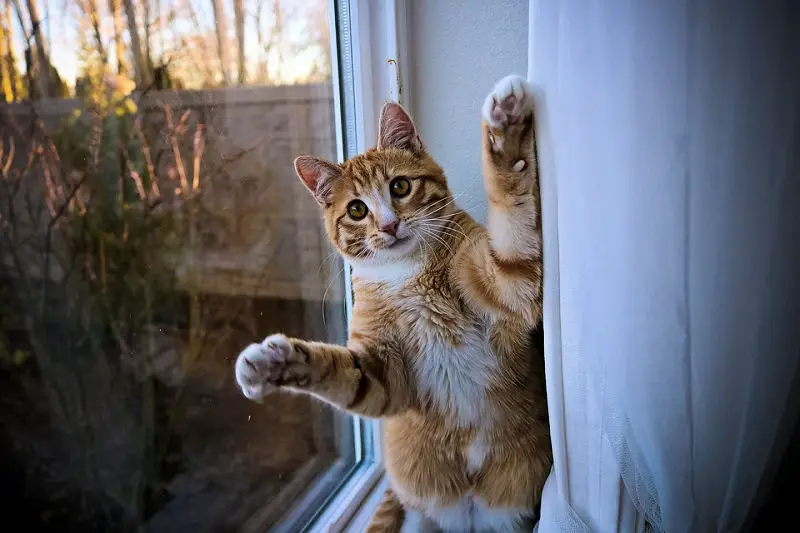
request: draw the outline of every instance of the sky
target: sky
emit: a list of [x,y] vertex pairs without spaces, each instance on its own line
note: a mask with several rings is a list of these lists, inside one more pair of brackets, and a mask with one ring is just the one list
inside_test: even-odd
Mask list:
[[[50,43],[50,56],[61,77],[72,87],[80,72],[79,55],[79,36],[81,20],[85,16],[79,5],[86,0],[38,0],[39,15],[42,19],[43,29]],[[173,32],[166,32],[165,48],[169,49],[174,41],[170,37],[171,33],[187,37],[197,33],[185,3],[191,2],[203,31],[211,34],[214,30],[212,0],[160,0],[165,17],[171,7],[175,7],[176,17],[168,23]],[[254,60],[258,54],[255,14],[259,4],[263,3],[262,30],[266,38],[275,20],[272,8],[273,0],[243,0],[247,15],[245,31],[245,48],[249,71],[256,68]],[[287,42],[302,43],[308,31],[305,15],[309,10],[309,6],[316,7],[327,5],[326,0],[281,0],[280,5],[284,14],[284,34]],[[282,78],[291,81],[306,74],[319,56],[320,51],[314,48],[285,53],[285,61],[281,66]],[[24,68],[23,54],[25,39],[14,12],[13,21],[18,69]],[[231,0],[223,0],[227,16],[227,29],[232,40],[234,29],[233,4]],[[107,43],[112,44],[113,29],[109,17],[104,17],[103,37]],[[108,15],[108,0],[96,0],[103,14]],[[157,58],[160,50],[160,40],[154,37],[152,44]],[[229,56],[233,62],[236,56],[235,49],[230,49]],[[154,14],[157,0],[150,0]],[[140,22],[143,14],[140,7],[138,14]],[[113,54],[113,46],[109,46],[109,55]],[[142,5],[141,0],[135,0],[135,4]],[[122,20],[127,28],[126,20]]]

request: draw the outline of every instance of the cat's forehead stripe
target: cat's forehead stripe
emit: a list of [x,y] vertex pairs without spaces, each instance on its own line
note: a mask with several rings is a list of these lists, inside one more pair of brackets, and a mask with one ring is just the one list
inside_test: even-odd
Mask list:
[[353,164],[349,169],[348,175],[349,175],[353,193],[360,196],[375,190],[378,186],[384,182],[388,173],[384,165],[371,165],[366,162],[359,162],[359,164]]

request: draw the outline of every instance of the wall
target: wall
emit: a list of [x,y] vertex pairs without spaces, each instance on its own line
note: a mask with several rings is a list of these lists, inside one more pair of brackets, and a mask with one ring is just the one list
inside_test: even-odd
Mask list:
[[410,108],[428,149],[446,171],[450,185],[460,205],[483,223],[486,217],[486,202],[480,177],[480,108],[487,93],[499,78],[513,72],[525,76],[527,69],[528,32],[528,2],[524,0],[507,0],[487,2],[483,0],[408,0],[409,47],[405,70],[410,88]]

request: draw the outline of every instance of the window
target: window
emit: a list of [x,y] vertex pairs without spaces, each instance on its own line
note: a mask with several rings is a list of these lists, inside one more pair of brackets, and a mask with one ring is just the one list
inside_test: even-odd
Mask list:
[[347,270],[327,243],[316,206],[293,173],[292,157],[303,152],[333,158],[352,155],[370,141],[362,126],[373,119],[357,66],[364,60],[353,43],[357,9],[348,2],[264,2],[256,0],[3,1],[0,21],[0,395],[0,454],[9,502],[20,525],[45,531],[154,531],[297,530],[311,523],[343,523],[380,478],[376,424],[347,417],[307,397],[273,394],[260,405],[246,400],[234,385],[232,363],[244,345],[274,332],[341,343],[346,339],[348,286]]

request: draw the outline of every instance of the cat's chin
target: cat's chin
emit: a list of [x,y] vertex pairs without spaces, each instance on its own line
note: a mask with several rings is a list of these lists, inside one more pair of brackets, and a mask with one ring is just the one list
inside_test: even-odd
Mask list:
[[393,243],[386,247],[386,250],[400,250],[404,249],[409,248],[409,245],[413,244],[412,240],[413,240],[411,236],[408,236],[404,238],[397,238]]
[[391,244],[378,249],[373,249],[374,257],[385,259],[398,259],[408,255],[416,248],[416,239],[410,235],[401,239],[397,239]]

